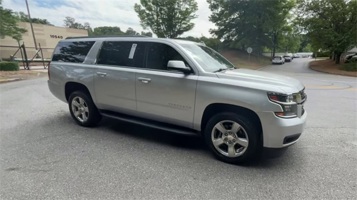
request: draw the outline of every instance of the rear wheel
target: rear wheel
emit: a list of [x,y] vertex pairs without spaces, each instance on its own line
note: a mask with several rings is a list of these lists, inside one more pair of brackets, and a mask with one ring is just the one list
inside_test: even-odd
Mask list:
[[258,151],[259,147],[258,139],[259,137],[259,131],[250,119],[244,116],[239,115],[234,113],[221,113],[214,116],[209,120],[205,129],[205,140],[210,149],[217,158],[225,162],[232,163],[243,163],[248,161],[254,157]]
[[100,121],[101,120],[101,116],[89,95],[81,91],[75,91],[70,95],[69,100],[69,109],[72,117],[76,122],[78,124],[82,126],[89,127],[91,127],[97,125]]

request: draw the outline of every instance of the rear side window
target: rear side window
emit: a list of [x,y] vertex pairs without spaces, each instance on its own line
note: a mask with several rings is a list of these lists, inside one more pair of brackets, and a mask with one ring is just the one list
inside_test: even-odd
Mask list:
[[53,61],[71,62],[74,63],[83,63],[85,59],[85,58],[92,47],[94,43],[94,41],[82,41],[80,42],[60,42],[57,46],[54,52],[54,54],[52,60]]
[[99,55],[98,58],[97,64],[112,65],[118,66],[122,66],[137,67],[142,68],[143,66],[145,50],[145,43],[131,42],[106,41],[108,42],[103,42],[103,44]]

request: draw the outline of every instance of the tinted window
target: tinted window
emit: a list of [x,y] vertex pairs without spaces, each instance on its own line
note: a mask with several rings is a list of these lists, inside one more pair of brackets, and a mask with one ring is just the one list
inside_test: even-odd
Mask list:
[[66,62],[83,63],[85,59],[85,58],[90,50],[94,43],[94,41],[86,41],[82,42],[60,42],[55,49],[52,61],[61,61]]
[[167,65],[169,60],[180,60],[185,62],[184,58],[174,49],[168,45],[156,43],[151,43],[149,46],[148,52],[147,63],[147,68],[154,69],[167,70]]
[[143,67],[143,66],[145,47],[144,43],[128,42],[118,42],[115,41],[111,42],[104,42],[99,55],[97,64],[114,65],[122,66],[139,67]]

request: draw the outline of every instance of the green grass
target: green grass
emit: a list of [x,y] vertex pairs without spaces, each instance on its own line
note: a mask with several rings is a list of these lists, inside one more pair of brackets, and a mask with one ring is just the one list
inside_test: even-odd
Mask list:
[[352,62],[350,63],[345,63],[341,65],[340,69],[346,71],[357,71],[357,62]]

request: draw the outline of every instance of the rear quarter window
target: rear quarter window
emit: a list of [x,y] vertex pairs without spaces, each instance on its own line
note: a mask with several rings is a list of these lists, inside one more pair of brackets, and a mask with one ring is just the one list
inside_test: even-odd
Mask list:
[[92,47],[94,43],[94,41],[87,41],[73,42],[65,41],[59,43],[56,48],[53,55],[52,60],[53,61],[71,62],[74,63],[83,63],[88,53]]

